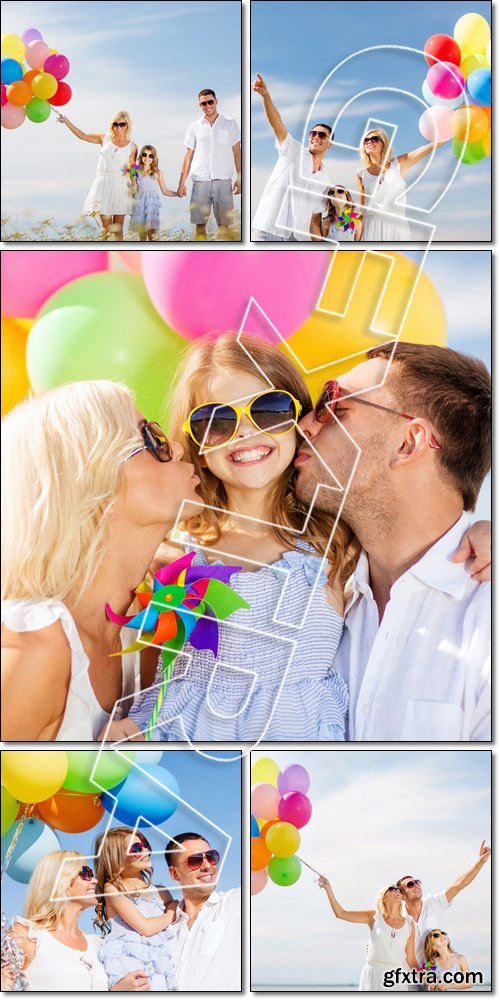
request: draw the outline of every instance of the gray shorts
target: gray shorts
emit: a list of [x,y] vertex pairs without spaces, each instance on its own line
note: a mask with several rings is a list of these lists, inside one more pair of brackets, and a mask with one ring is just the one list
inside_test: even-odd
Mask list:
[[193,180],[190,208],[191,223],[199,225],[208,223],[212,209],[218,226],[230,226],[233,221],[233,215],[234,205],[232,189],[233,183],[229,178],[209,181],[199,181]]

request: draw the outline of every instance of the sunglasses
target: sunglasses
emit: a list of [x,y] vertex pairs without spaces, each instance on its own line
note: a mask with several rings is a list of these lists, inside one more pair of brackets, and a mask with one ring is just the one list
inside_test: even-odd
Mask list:
[[189,870],[195,870],[201,867],[204,857],[212,865],[217,866],[220,860],[220,855],[218,851],[214,849],[209,849],[206,851],[200,852],[190,855],[185,859]]
[[238,431],[242,414],[245,414],[257,430],[276,435],[283,434],[295,427],[302,408],[300,402],[288,392],[283,390],[270,390],[261,393],[253,398],[246,407],[236,407],[230,404],[214,402],[203,404],[194,408],[183,425],[182,430],[189,435],[196,444],[205,449],[215,448],[232,440]]
[[400,892],[400,889],[396,886],[391,886],[385,891],[390,892]]
[[[322,424],[326,424],[332,417],[339,401],[343,398],[347,398],[357,403],[364,405],[411,420],[416,419],[412,415],[389,408],[379,404],[375,404],[367,400],[358,397],[347,395],[336,380],[332,380],[325,383],[319,399],[313,411],[316,421]],[[430,443],[430,447],[434,449],[442,448],[433,435],[431,435]]]
[[366,144],[372,142],[382,142],[382,138],[380,136],[376,135],[375,136],[371,136],[367,137],[364,138],[364,144]]
[[94,877],[94,873],[92,868],[88,866],[85,865],[84,864],[72,881],[73,882],[79,877],[85,881],[91,881]]
[[143,158],[153,159],[154,158],[154,154],[150,153],[144,153],[143,152],[142,157]]
[[317,137],[321,139],[321,140],[329,138],[329,133],[323,131],[312,129],[314,130],[310,130],[309,135],[310,138],[314,138]]
[[447,933],[442,931],[436,931],[432,933],[432,937],[436,939],[442,936],[447,936]]
[[120,128],[126,128],[127,126],[127,122],[113,122],[113,127]]
[[201,107],[210,106],[214,105],[215,101],[212,99],[208,100],[199,102]]
[[150,845],[145,837],[141,838],[143,839],[139,839],[130,846],[128,853],[133,855],[137,854],[138,855],[144,853],[144,852],[151,853],[152,849]]
[[421,886],[421,881],[417,879],[415,879],[407,882],[403,889],[410,889],[416,886]]
[[144,450],[150,451],[158,461],[165,463],[171,461],[173,457],[172,449],[169,441],[166,435],[156,422],[146,422],[140,429],[144,443],[141,447],[136,448],[127,458],[130,458]]

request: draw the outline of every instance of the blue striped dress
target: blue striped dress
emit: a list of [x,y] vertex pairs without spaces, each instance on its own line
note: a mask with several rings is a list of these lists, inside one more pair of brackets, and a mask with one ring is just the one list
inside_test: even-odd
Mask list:
[[[318,740],[343,741],[348,694],[345,682],[333,668],[333,661],[342,633],[344,621],[340,614],[328,604],[323,586],[327,579],[320,569],[321,559],[307,543],[299,541],[295,551],[285,552],[279,560],[256,571],[234,573],[230,585],[250,604],[250,609],[241,609],[219,625],[219,645],[217,661],[210,651],[196,650],[188,642],[175,661],[153,739],[171,741],[191,741]],[[141,729],[145,728],[151,716],[163,674],[160,661],[154,684],[137,698],[129,715]],[[205,555],[198,551],[194,564],[209,565]]]

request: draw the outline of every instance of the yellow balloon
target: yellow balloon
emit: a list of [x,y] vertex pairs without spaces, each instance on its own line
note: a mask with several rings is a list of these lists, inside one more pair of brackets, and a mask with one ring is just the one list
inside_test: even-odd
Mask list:
[[491,130],[489,130],[482,140],[483,147],[487,156],[491,158]]
[[489,127],[489,120],[487,115],[480,107],[474,107],[469,106],[460,108],[453,112],[451,123],[454,136],[469,143],[481,141],[488,131]]
[[51,73],[41,73],[34,77],[31,83],[31,88],[34,96],[39,99],[43,100],[47,100],[54,96],[58,87],[58,81]]
[[13,796],[23,803],[35,803],[43,801],[56,793],[61,787],[65,779],[68,768],[68,758],[65,751],[28,751],[3,751],[2,756],[2,783]]
[[7,58],[11,58],[21,63],[23,61],[25,53],[25,45],[21,38],[14,34],[3,34],[1,41],[1,53],[2,59]]
[[251,779],[252,785],[263,782],[271,785],[277,788],[277,779],[280,772],[280,768],[278,764],[270,758],[265,757],[259,759],[253,763],[251,771]]
[[[313,399],[316,400],[325,381],[337,377],[365,359],[365,352],[369,349],[397,338],[403,341],[444,345],[446,341],[446,321],[444,307],[436,287],[423,270],[418,277],[419,266],[402,252],[384,250],[373,254],[368,251],[352,251],[338,250],[319,306],[342,315],[329,315],[316,309],[303,326],[279,347],[301,370]],[[372,325],[378,332],[370,331]]]
[[2,362],[1,379],[2,417],[28,394],[30,385],[26,369],[26,344],[29,331],[34,321],[14,319],[2,317],[1,326],[1,350]]
[[475,13],[469,13],[462,16],[457,22],[454,29],[454,37],[461,50],[462,57],[475,53],[484,53],[490,37],[490,27],[487,21],[482,15]]
[[489,67],[491,67],[491,37],[486,47],[485,53],[487,61]]
[[290,857],[295,854],[299,847],[301,841],[299,832],[292,824],[285,822],[279,822],[272,825],[266,834],[265,839],[266,847],[270,850],[273,855],[282,858]]
[[486,55],[479,53],[475,53],[465,57],[460,64],[460,69],[466,80],[471,73],[480,68],[487,68],[489,65]]

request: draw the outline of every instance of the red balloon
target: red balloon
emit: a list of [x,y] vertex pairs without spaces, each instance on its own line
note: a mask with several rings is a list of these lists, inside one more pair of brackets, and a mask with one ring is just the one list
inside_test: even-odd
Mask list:
[[428,39],[424,47],[425,58],[428,65],[432,66],[439,60],[443,62],[449,62],[459,66],[462,58],[460,48],[456,41],[452,37],[445,34],[435,34]]
[[70,86],[63,81],[59,81],[56,93],[52,97],[48,99],[51,105],[57,107],[65,105],[71,100],[72,94],[72,90]]

